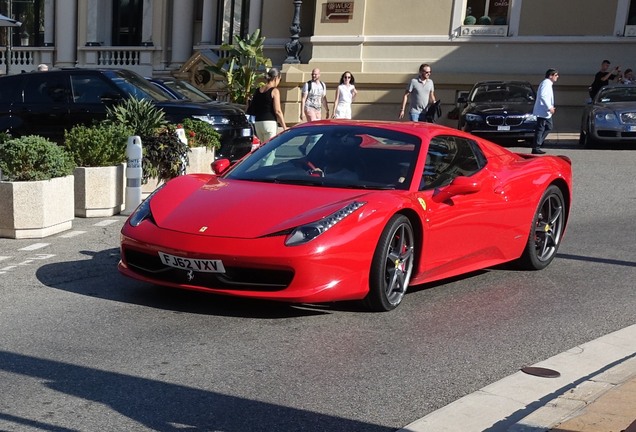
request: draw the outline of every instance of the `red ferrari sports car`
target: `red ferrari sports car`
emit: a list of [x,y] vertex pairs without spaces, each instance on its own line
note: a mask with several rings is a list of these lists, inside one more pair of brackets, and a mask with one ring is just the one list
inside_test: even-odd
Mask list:
[[284,132],[222,173],[185,175],[172,180],[154,192],[132,214],[122,229],[120,271],[127,276],[158,285],[236,296],[308,303],[360,299],[372,311],[389,311],[401,304],[409,285],[438,280],[511,261],[526,269],[543,269],[554,259],[566,229],[572,194],[571,160],[563,156],[518,154],[470,134],[435,124],[408,122],[328,120],[301,124]]

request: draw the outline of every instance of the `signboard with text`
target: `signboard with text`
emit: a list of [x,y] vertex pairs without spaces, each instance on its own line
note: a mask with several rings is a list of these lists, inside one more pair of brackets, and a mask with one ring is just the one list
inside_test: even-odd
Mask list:
[[354,1],[328,1],[326,7],[326,18],[329,20],[344,20],[351,19],[353,15],[353,9]]

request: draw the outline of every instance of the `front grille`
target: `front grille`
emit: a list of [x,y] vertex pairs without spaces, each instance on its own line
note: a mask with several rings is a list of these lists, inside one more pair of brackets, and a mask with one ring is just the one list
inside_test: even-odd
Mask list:
[[491,115],[486,117],[486,123],[490,126],[518,126],[522,124],[524,120],[524,116],[516,115],[505,116],[503,115]]
[[608,130],[598,130],[597,135],[602,138],[610,138],[625,139],[636,138],[636,132],[623,132]]
[[216,289],[246,290],[268,292],[279,291],[287,288],[293,279],[294,273],[290,270],[277,270],[226,266],[226,273],[209,273],[195,272],[190,275],[188,271],[165,266],[157,255],[153,255],[133,250],[125,249],[124,256],[128,267],[133,271],[141,275],[156,280],[179,284],[186,284],[203,288]]
[[625,124],[636,124],[636,112],[626,112],[628,113],[623,113],[620,115],[621,121]]

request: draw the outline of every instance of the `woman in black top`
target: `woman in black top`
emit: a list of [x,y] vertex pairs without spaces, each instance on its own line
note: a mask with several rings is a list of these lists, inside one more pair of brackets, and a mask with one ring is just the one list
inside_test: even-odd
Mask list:
[[265,84],[255,91],[252,97],[249,108],[249,114],[255,117],[255,123],[256,135],[263,144],[268,141],[278,133],[278,123],[285,131],[287,128],[281,108],[280,99],[280,93],[277,87],[281,79],[279,70],[275,68],[270,68],[266,75],[267,80]]

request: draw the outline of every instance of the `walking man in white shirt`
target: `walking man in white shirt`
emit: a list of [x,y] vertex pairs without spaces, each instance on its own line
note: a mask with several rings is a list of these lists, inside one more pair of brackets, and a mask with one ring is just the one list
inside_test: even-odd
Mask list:
[[540,84],[537,93],[537,98],[534,105],[533,113],[537,118],[537,125],[535,133],[534,145],[532,150],[532,154],[545,154],[545,151],[541,150],[544,141],[548,134],[553,128],[553,124],[552,117],[555,112],[553,86],[554,83],[558,80],[559,74],[557,70],[551,68],[546,71],[545,78]]

